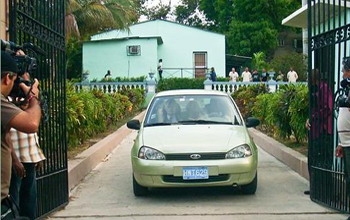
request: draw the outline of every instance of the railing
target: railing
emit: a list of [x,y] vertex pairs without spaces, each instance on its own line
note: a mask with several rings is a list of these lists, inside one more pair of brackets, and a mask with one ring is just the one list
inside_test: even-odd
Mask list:
[[228,93],[233,93],[242,87],[246,87],[261,84],[266,84],[271,92],[273,92],[277,91],[280,87],[282,85],[292,84],[297,85],[307,85],[307,82],[295,82],[297,83],[281,82],[272,81],[262,82],[217,82],[213,82],[210,80],[206,80],[204,83],[204,88],[207,90],[211,90],[222,91]]
[[[208,72],[208,69],[206,68],[163,68],[163,72],[162,76],[165,78],[175,78],[173,77],[182,78],[193,78],[197,77],[195,75],[196,70],[200,70],[204,72],[204,73]],[[158,76],[158,73],[157,74]]]
[[75,83],[75,86],[76,92],[80,92],[82,90],[86,89],[91,90],[96,89],[105,93],[114,93],[119,91],[123,89],[129,89],[138,88],[146,90],[147,82],[89,82],[83,82],[79,83]]

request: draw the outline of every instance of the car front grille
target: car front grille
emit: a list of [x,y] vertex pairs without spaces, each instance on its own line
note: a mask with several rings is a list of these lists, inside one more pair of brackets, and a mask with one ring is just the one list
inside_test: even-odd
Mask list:
[[224,181],[228,180],[229,176],[228,174],[220,174],[222,175],[214,176],[209,176],[209,178],[207,179],[202,179],[188,180],[184,180],[182,176],[171,176],[169,175],[163,176],[163,180],[164,182],[175,183],[199,183],[216,182]]
[[[226,153],[193,153],[189,154],[166,154],[165,156],[167,161],[168,160],[212,160],[225,159]],[[198,159],[192,159],[191,156],[191,155],[196,154],[200,155],[200,158]]]

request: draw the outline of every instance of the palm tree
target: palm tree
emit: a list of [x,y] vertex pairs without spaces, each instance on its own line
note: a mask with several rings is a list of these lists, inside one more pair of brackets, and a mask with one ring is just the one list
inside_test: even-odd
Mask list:
[[73,37],[82,38],[84,39],[88,37],[92,34],[111,29],[127,29],[129,25],[138,20],[138,16],[137,9],[137,0],[66,0],[66,35],[67,39]]

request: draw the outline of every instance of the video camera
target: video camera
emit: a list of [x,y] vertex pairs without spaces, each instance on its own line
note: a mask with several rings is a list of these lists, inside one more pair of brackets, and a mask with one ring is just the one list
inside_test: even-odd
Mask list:
[[9,41],[1,40],[1,50],[5,51],[11,55],[15,61],[17,65],[18,70],[17,74],[18,76],[14,83],[13,89],[11,91],[9,95],[14,101],[15,104],[21,104],[16,102],[20,100],[24,99],[28,96],[21,90],[19,85],[22,83],[29,87],[33,84],[33,81],[27,80],[22,77],[27,71],[31,76],[37,69],[37,60],[35,57],[27,55],[16,55],[17,50],[22,50],[27,53],[30,53],[36,55],[38,54],[45,55],[45,52],[38,47],[30,43],[25,43],[21,46]]
[[[335,105],[337,112],[339,108],[342,107],[350,108],[350,78],[345,78],[340,82],[340,86],[341,86],[337,91],[335,97],[336,95],[335,103]],[[344,69],[342,70],[345,71],[349,71],[350,69],[350,57],[344,57],[343,60],[342,64]]]

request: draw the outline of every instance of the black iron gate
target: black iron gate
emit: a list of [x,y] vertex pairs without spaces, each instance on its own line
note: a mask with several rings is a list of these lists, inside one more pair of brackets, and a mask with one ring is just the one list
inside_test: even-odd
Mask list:
[[64,21],[66,0],[10,0],[9,3],[10,22],[9,26],[10,36],[10,40],[20,45],[30,42],[44,50],[46,54],[37,56],[38,62],[38,69],[34,75],[34,77],[39,79],[41,91],[45,96],[47,100],[46,110],[48,115],[42,122],[39,130],[40,144],[47,159],[37,178],[38,182],[38,202],[37,217],[42,216],[67,203],[68,199],[67,147],[65,97],[66,80],[65,61],[65,25]]
[[335,149],[338,143],[336,124],[336,111],[334,111],[335,103],[334,103],[336,92],[340,87],[339,83],[342,78],[342,58],[350,56],[350,0],[308,0],[308,37],[309,41],[308,58],[309,85],[310,93],[310,118],[311,128],[309,138],[309,159],[310,187],[311,199],[314,201],[335,209],[347,212],[350,212],[350,200],[347,191],[344,176],[344,164],[342,159],[334,156]]

